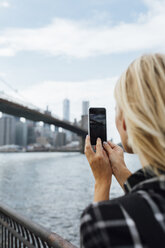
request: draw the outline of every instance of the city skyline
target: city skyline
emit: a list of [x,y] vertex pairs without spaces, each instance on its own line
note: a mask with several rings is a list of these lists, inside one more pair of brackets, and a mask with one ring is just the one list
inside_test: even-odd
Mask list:
[[[4,113],[1,113],[0,120],[0,131],[1,129],[0,138],[0,146],[1,146],[0,150],[6,149],[10,151],[14,149],[21,149],[12,146],[15,145],[20,147],[25,148],[29,151],[28,149],[33,150],[53,148],[57,148],[66,145],[70,143],[79,141],[76,146],[76,147],[80,147],[80,139],[76,134],[69,131],[50,124],[40,122],[36,122],[26,119],[22,117],[18,117]],[[88,114],[89,102],[83,100],[82,105],[82,115],[81,120],[74,119],[73,125],[79,126],[87,130],[88,125],[87,120],[88,120],[87,116]],[[70,121],[70,99],[63,99],[63,121]],[[48,104],[43,112],[47,115],[52,115],[52,113],[48,106]],[[7,146],[6,148],[2,148],[3,146]],[[75,144],[73,145],[75,148]]]
[[59,130],[55,128],[51,129],[51,125],[45,123],[41,126],[40,122],[35,122],[27,119],[24,121],[21,120],[21,118],[3,113],[0,119],[0,128],[1,132],[0,133],[0,149],[1,151],[3,146],[8,146],[10,150],[10,146],[11,146],[15,149],[13,145],[24,148],[26,148],[28,151],[33,150],[47,149],[51,147],[57,148],[63,146],[67,144],[66,141],[65,133],[63,132],[59,132]]

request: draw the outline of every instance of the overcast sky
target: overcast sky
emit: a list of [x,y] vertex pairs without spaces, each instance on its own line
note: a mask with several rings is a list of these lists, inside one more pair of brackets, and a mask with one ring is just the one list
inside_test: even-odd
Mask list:
[[24,100],[28,101],[44,109],[48,104],[51,111],[62,118],[62,102],[64,98],[69,98],[71,102],[71,121],[75,118],[79,119],[82,111],[82,100],[89,100],[91,106],[106,106],[108,114],[108,137],[113,137],[117,142],[119,138],[116,133],[114,122],[114,109],[115,103],[113,97],[113,90],[117,79],[130,63],[134,59],[142,54],[152,52],[165,52],[165,0],[56,0],[0,0],[0,89],[10,95],[14,95],[8,87],[4,85],[2,81],[5,80],[22,95]]

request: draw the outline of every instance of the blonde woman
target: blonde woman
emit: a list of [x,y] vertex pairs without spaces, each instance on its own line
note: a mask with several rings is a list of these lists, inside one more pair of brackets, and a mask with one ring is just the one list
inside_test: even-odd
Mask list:
[[[104,142],[103,147],[100,138],[97,139],[96,150],[96,154],[92,149],[89,136],[86,137],[85,153],[93,173],[95,181],[94,203],[87,207],[82,214],[80,231],[81,239],[81,247],[85,248],[132,247],[138,248],[145,247],[151,247],[156,248],[161,247],[165,247],[165,55],[157,54],[145,55],[135,60],[122,75],[116,85],[115,91],[116,107],[116,126],[120,135],[123,146],[126,152],[138,154],[142,167],[142,169],[133,174],[128,170],[124,161],[123,152],[122,148],[110,142]],[[125,196],[110,200],[109,195],[110,191],[112,174],[115,176],[118,182],[125,192]]]

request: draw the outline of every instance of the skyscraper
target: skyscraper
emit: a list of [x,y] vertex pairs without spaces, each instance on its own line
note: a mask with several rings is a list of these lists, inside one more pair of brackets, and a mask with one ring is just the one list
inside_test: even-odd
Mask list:
[[70,101],[68,99],[64,99],[63,104],[63,119],[69,121],[70,121]]
[[17,120],[16,125],[16,135],[15,144],[17,145],[26,147],[27,145],[27,133],[28,131],[27,122],[24,122],[24,123],[19,120]]
[[[50,135],[51,127],[50,129],[50,124],[44,123],[44,129],[46,136],[49,136]],[[46,111],[45,109],[44,113],[47,115],[50,115],[51,117],[51,110],[50,112],[47,105]]]
[[3,114],[1,118],[0,119],[0,143],[1,147],[3,145],[8,145],[15,144],[15,140],[16,126],[16,121],[15,117],[11,116],[12,115]]
[[89,103],[89,101],[83,101],[82,104],[82,115],[88,115]]
[[[64,99],[63,104],[63,120],[70,121],[70,101],[68,99]],[[66,135],[66,143],[70,142],[71,140],[71,132],[64,129],[63,130],[63,131]]]
[[27,123],[27,142],[28,146],[30,144],[32,144],[36,142],[36,136],[35,131],[36,123],[32,121],[28,120],[26,121]]

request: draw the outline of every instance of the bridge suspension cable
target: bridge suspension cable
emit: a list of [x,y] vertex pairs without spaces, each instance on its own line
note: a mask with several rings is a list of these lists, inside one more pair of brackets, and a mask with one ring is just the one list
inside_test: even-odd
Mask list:
[[23,101],[25,103],[26,100],[26,104],[30,106],[32,106],[37,109],[41,109],[39,107],[29,102],[30,101],[17,90],[19,89],[17,89],[12,86],[11,87],[11,83],[10,85],[4,78],[1,77],[3,76],[0,76],[0,81],[15,93],[18,94],[16,95],[22,98],[21,101]]

